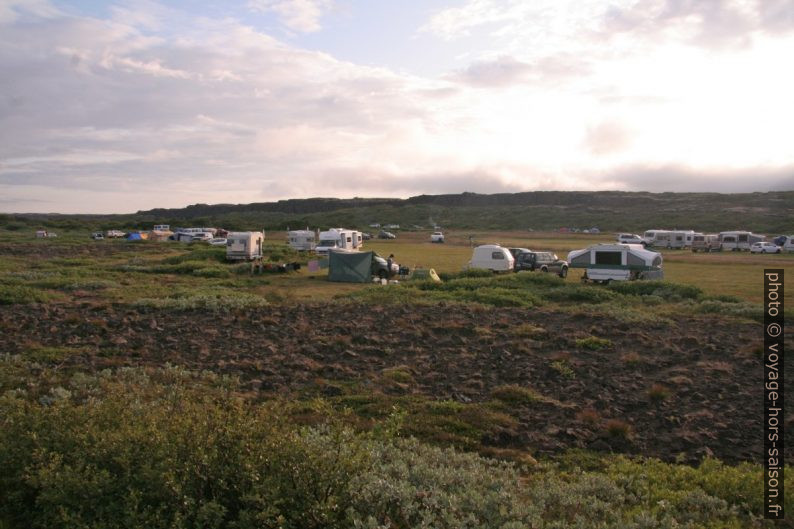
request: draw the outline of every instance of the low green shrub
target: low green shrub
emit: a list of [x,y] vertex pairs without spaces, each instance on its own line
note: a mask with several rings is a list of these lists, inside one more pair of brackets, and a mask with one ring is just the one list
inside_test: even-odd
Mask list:
[[756,321],[763,321],[764,317],[764,310],[762,305],[746,302],[737,302],[713,300],[704,300],[694,307],[696,312],[727,315],[737,317],[750,319]]
[[201,309],[213,311],[228,311],[232,310],[264,308],[269,305],[265,298],[251,294],[242,293],[234,295],[226,295],[222,294],[216,295],[204,294],[188,295],[179,297],[157,298],[145,298],[135,301],[132,305],[143,307],[148,307],[183,311]]
[[44,292],[34,288],[18,285],[0,285],[0,305],[22,304],[46,302],[50,297]]
[[702,290],[697,286],[663,281],[619,281],[610,283],[608,288],[614,291],[625,295],[640,296],[657,296],[667,301],[679,301],[687,299],[699,299],[703,294]]
[[576,346],[580,348],[587,349],[595,351],[611,347],[613,344],[611,340],[593,336],[575,340]]

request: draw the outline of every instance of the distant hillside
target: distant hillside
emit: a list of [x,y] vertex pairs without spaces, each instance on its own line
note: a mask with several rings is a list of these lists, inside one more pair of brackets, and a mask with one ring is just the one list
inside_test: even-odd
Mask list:
[[239,205],[223,204],[212,205],[198,204],[179,209],[155,209],[128,215],[0,215],[0,224],[17,228],[34,223],[46,227],[68,227],[86,226],[90,229],[127,228],[150,228],[153,223],[168,223],[174,226],[198,225],[223,226],[232,229],[274,229],[340,226],[366,228],[373,223],[401,225],[402,229],[429,228],[436,224],[449,229],[485,230],[554,230],[564,227],[589,228],[594,226],[607,231],[641,231],[652,228],[692,229],[711,232],[733,229],[745,229],[763,233],[794,233],[794,191],[738,194],[696,193],[600,192],[573,192],[540,191],[519,193],[486,195],[471,193],[415,196],[407,199],[373,198],[336,199],[332,198],[297,199]]

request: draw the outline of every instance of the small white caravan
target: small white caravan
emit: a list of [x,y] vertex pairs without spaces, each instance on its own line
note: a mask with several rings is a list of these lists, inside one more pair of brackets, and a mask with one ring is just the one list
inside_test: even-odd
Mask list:
[[752,232],[744,231],[728,231],[724,232],[720,232],[719,235],[720,248],[724,251],[740,251],[745,250],[749,251],[752,244],[756,242],[760,242],[764,240],[764,236],[753,234]]
[[254,260],[262,257],[262,249],[264,238],[264,232],[232,232],[227,234],[226,253],[227,260]]
[[506,272],[513,271],[515,262],[514,258],[509,250],[498,245],[490,244],[492,245],[482,245],[474,248],[473,255],[471,261],[467,264],[467,268],[485,269],[497,272]]
[[619,244],[598,244],[584,249],[572,251],[568,255],[568,263],[571,268],[585,268],[585,274],[582,281],[593,281],[607,283],[611,281],[620,281],[640,279],[663,279],[662,262],[662,257],[660,253],[645,249],[642,245]]
[[314,231],[306,229],[307,230],[297,230],[289,231],[287,239],[290,247],[298,251],[311,251],[315,249],[316,245],[316,235]]
[[314,249],[316,253],[322,255],[327,255],[329,250],[354,251],[359,251],[363,245],[363,237],[361,232],[340,228],[334,228],[327,231],[320,232],[319,237],[319,242]]

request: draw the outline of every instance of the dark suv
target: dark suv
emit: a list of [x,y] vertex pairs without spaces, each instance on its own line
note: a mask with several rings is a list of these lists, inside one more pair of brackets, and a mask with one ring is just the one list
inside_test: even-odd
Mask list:
[[539,270],[543,272],[553,272],[563,278],[567,277],[568,269],[568,263],[564,260],[559,259],[557,255],[550,252],[529,251],[519,252],[516,258],[515,267],[515,271],[527,270],[532,271]]

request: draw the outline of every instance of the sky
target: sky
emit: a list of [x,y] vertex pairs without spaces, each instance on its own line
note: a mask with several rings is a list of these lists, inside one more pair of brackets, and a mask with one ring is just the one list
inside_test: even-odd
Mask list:
[[794,0],[228,0],[118,1],[0,0],[0,212],[119,213],[200,203],[247,203],[311,197],[407,197],[422,194],[547,190],[706,191],[731,192],[794,190]]

